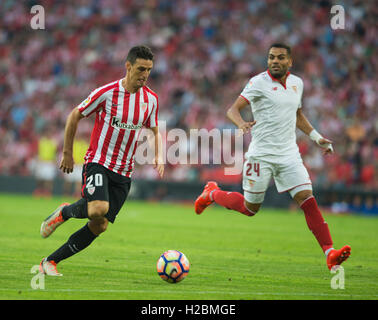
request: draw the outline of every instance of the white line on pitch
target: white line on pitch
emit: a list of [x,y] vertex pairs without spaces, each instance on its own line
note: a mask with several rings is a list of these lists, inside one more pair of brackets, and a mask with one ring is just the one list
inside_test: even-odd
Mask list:
[[[331,296],[342,297],[340,296],[349,297],[378,297],[378,295],[374,294],[373,295],[346,293],[345,294],[341,293],[340,294],[334,293],[335,294],[327,293],[278,293],[258,292],[234,292],[212,291],[191,291],[185,290],[185,293],[192,294],[214,294],[237,295],[248,295],[252,296],[256,295],[279,296]],[[42,290],[24,289],[20,289],[0,288],[0,291],[6,291],[39,292],[81,292],[104,293],[149,293],[158,294],[165,293],[167,294],[176,292],[170,291],[161,290],[157,291],[145,290],[119,289],[80,289],[46,289]]]

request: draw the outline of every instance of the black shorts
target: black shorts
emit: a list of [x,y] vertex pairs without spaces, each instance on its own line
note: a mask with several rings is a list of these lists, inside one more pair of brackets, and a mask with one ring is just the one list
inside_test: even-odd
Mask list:
[[89,163],[83,165],[82,176],[82,197],[86,199],[89,202],[96,200],[100,200],[109,202],[109,211],[105,216],[110,223],[114,223],[116,216],[122,207],[128,195],[131,184],[131,179],[123,176],[112,171],[97,163]]

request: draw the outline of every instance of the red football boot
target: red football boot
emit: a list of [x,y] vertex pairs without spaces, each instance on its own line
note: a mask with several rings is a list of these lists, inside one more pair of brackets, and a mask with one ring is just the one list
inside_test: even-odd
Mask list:
[[47,261],[47,258],[43,258],[39,266],[39,269],[40,273],[45,274],[51,276],[63,276],[63,274],[62,274],[57,271],[56,264],[54,261]]
[[43,238],[46,238],[50,236],[55,230],[58,227],[65,222],[65,221],[62,216],[62,209],[66,206],[70,204],[68,203],[62,203],[57,209],[42,222],[40,229],[40,233]]
[[217,183],[213,181],[209,181],[204,188],[204,189],[201,195],[196,199],[195,204],[195,211],[197,214],[201,214],[209,205],[213,203],[213,201],[210,197],[210,193],[214,190],[219,189]]
[[351,248],[349,245],[345,245],[345,246],[338,250],[333,249],[333,250],[330,251],[327,257],[327,265],[330,271],[333,267],[334,267],[339,265],[346,260],[347,260],[351,253]]

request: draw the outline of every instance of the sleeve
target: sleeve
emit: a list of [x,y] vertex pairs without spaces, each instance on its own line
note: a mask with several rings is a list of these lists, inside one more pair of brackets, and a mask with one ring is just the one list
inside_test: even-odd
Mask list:
[[250,79],[245,87],[241,93],[240,96],[246,100],[251,106],[252,104],[254,99],[257,97],[261,96],[262,93],[258,86],[258,84],[255,78],[251,78],[253,79]]
[[153,104],[153,108],[150,115],[147,120],[146,123],[146,128],[150,128],[157,127],[158,125],[158,115],[159,107],[158,98],[156,95],[155,99],[156,99]]
[[303,93],[304,85],[302,80],[301,83],[299,90],[300,90],[300,97],[298,107],[298,109],[302,108],[302,101]]
[[93,91],[92,91],[90,95],[83,101],[77,107],[81,114],[86,117],[90,116],[93,113],[97,111],[103,107],[106,99],[106,97],[103,91],[104,90],[97,89]]

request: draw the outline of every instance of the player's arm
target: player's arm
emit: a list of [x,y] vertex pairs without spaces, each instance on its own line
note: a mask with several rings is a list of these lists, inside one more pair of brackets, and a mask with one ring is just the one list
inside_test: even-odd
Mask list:
[[247,133],[256,122],[257,121],[248,122],[244,121],[244,120],[241,115],[240,111],[244,108],[249,105],[249,102],[244,98],[240,96],[239,96],[232,105],[227,111],[227,118],[235,124],[239,129],[243,130],[243,133]]
[[154,136],[155,155],[154,162],[154,167],[158,172],[161,178],[163,177],[164,171],[164,164],[162,150],[163,150],[162,145],[162,139],[161,135],[157,126],[156,127],[152,127],[149,129],[153,132]]
[[296,127],[298,128],[307,135],[321,147],[324,149],[324,153],[326,154],[331,153],[333,152],[332,141],[329,140],[325,138],[316,131],[302,111],[302,108],[298,108],[297,113]]
[[63,154],[62,159],[60,163],[60,169],[65,173],[72,173],[74,164],[73,155],[73,147],[74,139],[77,129],[79,121],[84,117],[76,107],[69,115],[67,119],[65,128],[64,137]]

